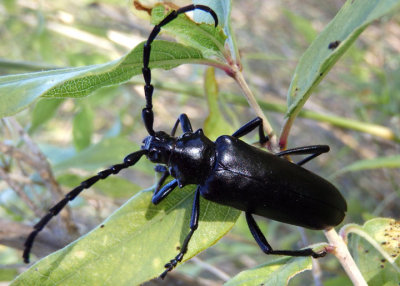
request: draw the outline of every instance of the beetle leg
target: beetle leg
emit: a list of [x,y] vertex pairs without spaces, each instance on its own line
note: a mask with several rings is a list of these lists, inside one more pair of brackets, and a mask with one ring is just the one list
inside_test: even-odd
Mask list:
[[246,220],[248,224],[250,231],[257,243],[265,254],[283,255],[292,256],[311,256],[315,258],[322,257],[326,255],[325,251],[318,253],[314,252],[311,248],[309,248],[298,250],[273,250],[271,246],[267,241],[250,212],[245,212],[246,216]]
[[154,194],[157,194],[161,188],[161,187],[170,174],[168,170],[165,166],[161,165],[156,165],[154,169],[155,169],[156,172],[161,173],[161,177],[157,183],[154,192]]
[[169,195],[178,185],[178,181],[175,179],[168,183],[162,188],[159,191],[155,192],[152,198],[152,202],[155,206],[156,205],[159,203]]
[[166,277],[167,273],[175,268],[178,263],[182,261],[184,255],[187,251],[188,249],[188,245],[191,239],[193,234],[196,230],[198,227],[199,218],[200,212],[200,186],[198,186],[195,193],[195,197],[193,203],[190,224],[190,231],[189,233],[186,237],[180,249],[180,251],[176,257],[166,264],[165,265],[166,270],[160,275],[160,278],[163,279]]
[[235,132],[231,135],[234,137],[239,138],[249,133],[258,127],[259,129],[259,143],[262,145],[268,142],[269,138],[264,133],[262,120],[260,117],[256,117],[256,118],[247,123],[241,127]]
[[183,113],[178,118],[171,132],[171,136],[175,136],[176,130],[179,124],[180,124],[182,129],[184,133],[189,132],[193,132],[191,124],[189,119],[187,115]]
[[293,155],[300,155],[311,154],[311,155],[307,157],[296,163],[296,164],[300,166],[315,158],[323,153],[327,153],[330,149],[328,145],[313,145],[311,146],[307,146],[299,147],[282,151],[274,155],[280,156]]

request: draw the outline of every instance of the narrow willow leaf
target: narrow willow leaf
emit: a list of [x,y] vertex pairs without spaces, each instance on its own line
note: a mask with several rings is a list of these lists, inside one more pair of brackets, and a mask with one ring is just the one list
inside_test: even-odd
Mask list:
[[[198,24],[188,19],[187,15],[180,15],[173,21],[162,27],[162,31],[166,31],[176,37],[178,41],[184,44],[201,50],[205,57],[220,56],[224,51],[224,43],[226,38],[220,26],[216,28],[211,24]],[[159,5],[152,10],[152,23],[157,24],[164,18],[168,12],[165,11],[163,6]]]
[[32,133],[33,132],[44,123],[53,117],[57,110],[64,100],[65,99],[61,99],[47,100],[43,99],[38,101],[33,110],[32,117],[32,122],[28,132]]
[[[136,47],[129,53],[120,59],[103,64],[83,67],[59,69],[55,70],[25,74],[15,75],[0,77],[0,117],[12,115],[22,110],[31,104],[40,97],[51,98],[76,98],[85,97],[95,90],[102,87],[119,84],[127,81],[133,76],[141,73],[143,52],[143,43]],[[197,49],[172,42],[162,41],[155,41],[152,46],[151,60],[150,67],[157,68],[170,69],[184,63],[215,64],[215,60],[205,59],[201,51]]]
[[356,171],[367,170],[383,168],[400,168],[400,155],[395,155],[393,156],[383,157],[371,159],[369,159],[357,161],[343,168],[334,174],[333,175],[333,176],[337,176],[347,172],[352,172]]
[[91,108],[88,104],[82,104],[80,111],[76,115],[73,120],[73,139],[74,145],[77,150],[82,150],[86,148],[90,145],[93,131],[93,122],[94,116],[93,112]]
[[[229,11],[230,5],[230,1],[228,0],[217,1],[211,0],[192,0],[193,4],[198,5],[204,5],[211,8],[216,14],[218,18],[218,25],[222,27],[226,26],[227,21],[229,21]],[[210,13],[204,11],[199,9],[195,9],[193,13],[193,17],[194,19],[197,23],[201,23],[214,24],[214,20]]]
[[207,100],[208,105],[209,113],[204,123],[204,129],[205,133],[211,140],[215,140],[219,136],[226,134],[232,134],[233,132],[232,127],[224,118],[221,113],[218,103],[218,86],[215,77],[215,69],[211,67],[206,70],[204,83]]
[[223,285],[228,286],[239,286],[246,285],[250,286],[257,285],[283,286],[288,284],[290,279],[296,275],[307,270],[312,270],[312,261],[310,257],[287,257],[276,260],[267,263],[248,270],[243,271]]
[[[53,168],[56,172],[60,172],[70,168],[77,168],[90,171],[94,171],[108,167],[108,165],[116,164],[121,162],[125,156],[133,152],[140,150],[140,146],[129,140],[123,137],[114,137],[110,138],[106,138],[98,143],[77,153],[71,157],[65,158],[64,160],[60,160],[53,164]],[[137,165],[136,163],[135,168],[148,173],[153,171],[152,165],[146,160],[142,160]]]
[[298,113],[311,94],[312,90],[318,85],[321,80],[370,23],[389,13],[393,13],[400,8],[400,0],[372,0],[368,1],[356,0],[348,0],[335,17],[324,30],[316,39],[302,56],[296,68],[287,96],[287,102],[288,108],[286,116],[292,119],[297,116]]
[[[76,98],[86,96],[95,90],[105,86],[117,85],[127,81],[133,76],[141,73],[143,52],[143,44],[140,44],[122,58],[104,64],[73,68],[68,68],[39,72],[0,77],[0,117],[9,116],[21,111],[41,97],[54,98]],[[208,56],[216,56],[220,58],[224,50],[225,36],[221,28],[216,29],[213,25],[203,24],[196,24],[183,14],[164,28],[176,36],[182,42],[190,46],[186,46],[176,43],[161,41],[155,41],[152,45],[152,50],[150,60],[150,68],[157,68],[170,69],[182,64],[191,63],[214,65],[219,66],[223,65],[222,61],[207,59]],[[158,23],[165,16],[163,6],[156,6],[152,20]]]
[[349,242],[350,247],[353,251],[353,255],[356,262],[369,286],[394,285],[399,285],[400,281],[400,221],[388,218],[376,218],[368,221],[362,226],[352,224],[344,226],[343,229],[346,234],[352,234]]
[[283,12],[285,16],[290,22],[295,29],[297,33],[301,35],[307,42],[307,43],[311,43],[316,37],[317,33],[310,20],[306,19],[303,17],[288,10],[284,10]]
[[[207,6],[214,10],[218,17],[219,24],[223,29],[224,33],[226,36],[226,43],[230,50],[230,54],[235,62],[239,57],[239,49],[238,51],[235,35],[232,31],[231,26],[231,0],[222,0],[218,1],[210,0],[192,0],[193,4],[199,4]],[[194,19],[196,22],[203,23],[213,24],[214,22],[213,18],[207,13],[201,10],[194,10]]]
[[0,71],[4,72],[5,73],[10,73],[10,71],[14,71],[12,72],[19,71],[25,72],[34,71],[41,71],[46,70],[53,69],[57,68],[57,66],[40,63],[12,60],[8,59],[0,58]]
[[[182,243],[189,230],[190,213],[194,195],[194,186],[189,186],[171,193],[166,200],[155,206],[151,204],[152,191],[143,191],[135,196],[106,220],[103,224],[88,234],[61,250],[41,260],[14,280],[11,285],[106,285],[137,285],[157,276],[164,270],[164,264],[177,255],[177,249]],[[231,228],[239,215],[239,211],[200,199],[200,219],[199,226],[190,243],[188,252],[183,259],[186,260],[215,243]]]

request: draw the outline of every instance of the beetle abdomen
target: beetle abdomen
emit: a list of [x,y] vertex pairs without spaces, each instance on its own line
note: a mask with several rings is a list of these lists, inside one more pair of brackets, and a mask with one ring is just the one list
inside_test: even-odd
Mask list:
[[329,182],[315,174],[299,166],[253,146],[249,145],[238,139],[230,136],[221,136],[216,141],[216,162],[210,176],[201,187],[201,193],[207,199],[222,204],[231,206],[238,209],[286,223],[297,225],[313,229],[325,229],[339,224],[343,219],[347,208],[345,200],[336,188]]

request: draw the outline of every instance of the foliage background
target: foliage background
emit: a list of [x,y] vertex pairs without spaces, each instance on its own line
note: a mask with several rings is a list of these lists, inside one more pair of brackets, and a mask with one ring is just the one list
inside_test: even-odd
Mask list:
[[[5,0],[0,5],[0,59],[0,70],[3,75],[50,68],[98,64],[118,58],[147,37],[151,25],[133,13],[132,3],[125,1],[78,2],[60,1],[23,1]],[[127,149],[136,150],[146,134],[140,119],[140,112],[144,102],[142,91],[143,85],[140,75],[123,86],[102,89],[84,99],[49,101],[44,100],[15,117],[50,160],[58,180],[66,190],[98,169],[118,161]],[[245,77],[258,100],[285,105],[285,96],[298,59],[315,37],[337,13],[344,1],[263,1],[233,1],[232,24],[241,53]],[[330,114],[385,126],[399,134],[400,79],[400,19],[397,15],[372,24],[361,36],[318,87],[304,108],[323,114]],[[359,223],[376,216],[399,217],[400,176],[397,169],[379,168],[333,175],[358,160],[391,156],[399,153],[399,143],[343,128],[337,128],[319,121],[299,118],[293,128],[289,140],[289,147],[316,144],[330,144],[332,152],[308,164],[308,168],[331,180],[341,191],[349,203],[349,211],[345,222]],[[234,229],[215,246],[178,269],[173,279],[188,279],[193,283],[220,283],[225,278],[267,260],[255,244],[241,218]],[[156,129],[169,130],[181,111],[189,114],[195,127],[202,126],[209,111],[203,90],[203,78],[205,67],[185,65],[171,71],[154,71],[155,82],[159,84],[155,99]],[[113,179],[88,192],[71,206],[80,234],[90,230],[138,190],[149,187],[155,182],[151,165],[144,163],[122,174],[123,179]],[[223,116],[229,118],[234,130],[255,116],[246,105],[230,103],[227,98],[241,93],[234,81],[222,72],[216,72],[220,92],[219,101]],[[12,222],[30,225],[37,217],[4,181],[0,181],[0,213],[2,230]],[[325,240],[321,233],[309,231],[299,232],[297,228],[270,221],[259,220],[270,242],[276,248],[299,248],[302,235],[311,243]],[[24,269],[19,253],[7,239],[7,234],[0,232],[0,278],[7,282]],[[325,284],[347,280],[333,257],[321,261]],[[40,196],[34,200],[39,212],[52,204],[54,197],[43,188],[33,186]],[[34,182],[33,170],[10,163],[8,158],[2,155],[3,165],[12,166],[14,174]],[[11,141],[18,144],[19,134],[2,122],[0,133],[2,142]],[[281,129],[283,119],[282,113],[264,110],[277,132]],[[65,243],[72,239],[61,227],[54,226],[55,237]],[[304,273],[291,283],[300,284],[312,280],[311,273]],[[86,152],[99,141],[108,148]],[[64,160],[74,154],[79,154],[72,161]],[[177,5],[182,6],[189,3],[181,0]]]

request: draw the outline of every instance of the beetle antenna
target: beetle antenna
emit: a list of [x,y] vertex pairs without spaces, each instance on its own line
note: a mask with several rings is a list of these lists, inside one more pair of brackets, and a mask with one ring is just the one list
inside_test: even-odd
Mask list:
[[114,165],[107,169],[99,172],[98,174],[84,181],[67,194],[66,193],[65,197],[49,210],[47,214],[33,227],[34,229],[30,234],[27,239],[24,245],[23,259],[25,263],[29,263],[29,257],[33,243],[36,237],[41,230],[47,225],[49,221],[61,211],[66,205],[70,201],[76,198],[84,189],[88,189],[97,182],[102,179],[106,179],[110,175],[119,173],[123,169],[127,168],[136,164],[143,155],[147,154],[148,150],[141,150],[130,154],[124,158],[123,163]]
[[150,56],[151,48],[151,44],[159,33],[162,27],[170,22],[176,18],[180,14],[197,9],[202,10],[209,13],[213,17],[215,24],[215,28],[218,24],[218,18],[216,14],[212,9],[207,6],[203,5],[189,5],[176,10],[174,10],[163,19],[159,24],[155,25],[146,42],[143,48],[143,66],[142,71],[145,82],[144,90],[145,94],[146,102],[146,107],[142,111],[142,118],[149,135],[154,136],[155,132],[153,128],[154,116],[152,109],[152,97],[154,88],[151,82],[151,71],[149,67]]

